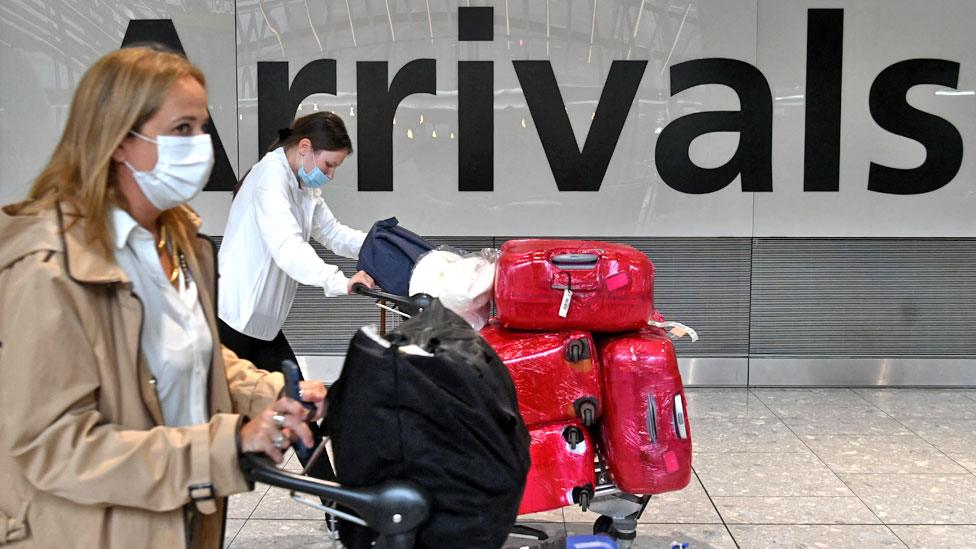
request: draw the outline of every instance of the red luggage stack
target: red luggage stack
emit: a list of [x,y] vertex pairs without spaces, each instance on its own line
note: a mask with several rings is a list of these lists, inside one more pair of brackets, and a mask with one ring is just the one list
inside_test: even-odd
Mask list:
[[557,240],[513,240],[503,244],[496,272],[494,294],[499,321],[504,327],[532,330],[552,330],[579,329],[597,332],[613,332],[640,329],[653,314],[653,266],[646,255],[629,246],[604,242]]
[[517,393],[520,410],[527,425],[561,421],[577,418],[586,426],[592,424],[600,412],[601,380],[592,336],[587,332],[577,330],[560,332],[531,332],[507,330],[492,322],[481,330],[481,335],[494,349],[510,371]]
[[[518,394],[519,406],[532,438],[532,463],[519,514],[537,512],[588,501],[595,491],[594,450],[601,452],[614,484],[623,492],[643,496],[681,489],[691,480],[691,441],[684,393],[673,347],[665,331],[647,326],[648,320],[662,320],[653,307],[653,265],[644,253],[626,245],[601,242],[562,240],[512,240],[502,246],[495,277],[494,296],[498,317],[481,332],[510,370]],[[591,433],[586,426],[591,415],[599,418]],[[569,436],[582,436],[582,443],[574,446],[567,441]],[[589,349],[586,359],[575,349]],[[592,332],[600,334],[594,349]],[[591,395],[595,401],[595,412],[590,411]]]
[[601,342],[602,369],[606,399],[602,425],[602,438],[609,468],[616,485],[623,491],[635,494],[653,494],[683,489],[690,481],[692,444],[685,397],[672,343],[662,329],[647,328],[639,333],[612,336]]
[[529,471],[523,496],[518,511],[519,515],[564,507],[591,497],[594,489],[595,480],[593,443],[585,428],[578,422],[544,424],[530,429],[531,444],[530,451],[532,465]]

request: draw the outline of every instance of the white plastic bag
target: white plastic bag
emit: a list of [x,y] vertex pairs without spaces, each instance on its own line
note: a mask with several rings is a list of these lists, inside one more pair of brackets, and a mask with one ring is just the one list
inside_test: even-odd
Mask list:
[[412,272],[409,289],[410,296],[419,293],[426,293],[439,299],[444,306],[461,316],[471,324],[474,329],[479,330],[487,323],[498,254],[497,250],[486,248],[477,253],[464,254],[442,247],[421,256]]

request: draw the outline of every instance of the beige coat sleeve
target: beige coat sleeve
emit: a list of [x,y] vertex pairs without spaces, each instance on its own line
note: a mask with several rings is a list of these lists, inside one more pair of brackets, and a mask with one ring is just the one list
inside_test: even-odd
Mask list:
[[284,380],[281,373],[265,371],[257,368],[249,361],[238,357],[233,351],[222,345],[222,356],[224,364],[229,388],[235,411],[249,417],[254,417],[273,404],[281,392],[284,385]]
[[83,505],[109,506],[119,505],[158,511],[174,510],[189,502],[189,486],[202,480],[212,482],[218,496],[249,490],[238,467],[236,437],[241,417],[235,414],[216,414],[209,423],[188,427],[159,427],[137,431],[109,422],[99,410],[99,396],[119,391],[121,401],[141,404],[138,387],[121,387],[116,373],[133,364],[106,364],[105,340],[109,337],[94,319],[108,307],[117,307],[101,288],[89,289],[66,278],[56,258],[48,262],[37,253],[0,272],[0,408],[0,439],[29,483],[40,490]]

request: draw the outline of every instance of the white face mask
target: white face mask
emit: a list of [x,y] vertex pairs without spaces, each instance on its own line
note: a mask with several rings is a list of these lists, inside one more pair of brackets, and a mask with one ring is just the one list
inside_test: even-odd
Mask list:
[[129,169],[146,198],[159,210],[166,210],[187,202],[197,195],[205,186],[214,164],[214,152],[210,134],[203,134],[192,136],[171,136],[163,135],[153,139],[132,131],[136,137],[157,144],[157,158],[155,166],[151,171],[138,171],[127,161],[123,162]]

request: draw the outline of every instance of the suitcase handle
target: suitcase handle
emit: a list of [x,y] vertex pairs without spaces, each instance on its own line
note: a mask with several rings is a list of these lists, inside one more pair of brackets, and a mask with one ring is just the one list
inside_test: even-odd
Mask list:
[[585,253],[564,253],[554,255],[549,259],[553,264],[565,270],[590,270],[596,268],[597,264],[599,260],[599,256],[595,254]]
[[688,435],[686,425],[686,415],[684,401],[681,394],[676,394],[674,397],[674,417],[676,432],[679,439],[687,439]]
[[651,443],[657,443],[658,439],[657,425],[656,423],[657,409],[655,400],[653,394],[647,394],[647,402],[646,421],[648,433]]

